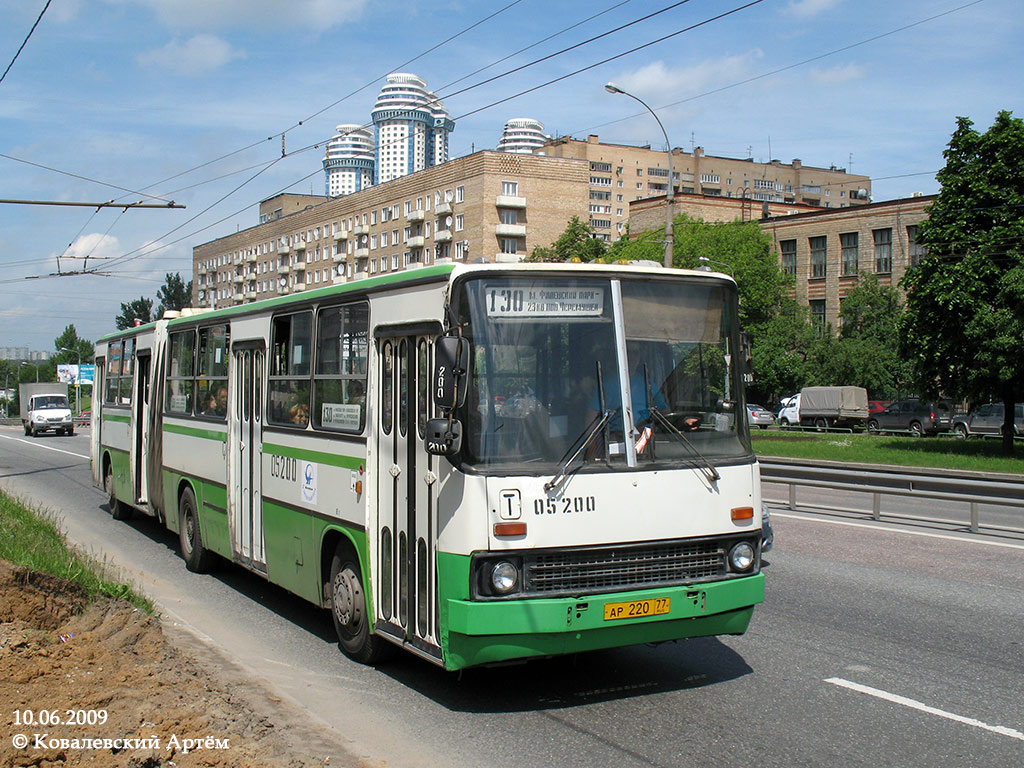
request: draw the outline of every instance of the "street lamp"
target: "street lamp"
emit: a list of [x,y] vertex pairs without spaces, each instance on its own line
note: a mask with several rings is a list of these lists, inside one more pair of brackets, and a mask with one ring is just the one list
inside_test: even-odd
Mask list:
[[75,378],[76,410],[78,415],[81,415],[80,402],[80,388],[81,366],[81,355],[80,351],[67,348],[58,348],[57,352],[71,352],[77,355],[78,361],[77,372]]
[[630,97],[647,109],[654,118],[661,129],[667,145],[669,174],[666,202],[667,211],[666,216],[664,256],[664,265],[667,269],[673,266],[673,255],[674,241],[673,218],[674,183],[672,147],[664,127],[657,115],[651,107],[638,97],[617,87],[614,83],[609,82],[604,86],[606,91],[612,94],[621,94]]

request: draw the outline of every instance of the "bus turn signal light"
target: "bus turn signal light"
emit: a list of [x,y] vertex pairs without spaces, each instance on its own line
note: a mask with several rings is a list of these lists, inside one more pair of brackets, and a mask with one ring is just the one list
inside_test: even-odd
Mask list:
[[753,507],[740,507],[731,509],[731,517],[734,522],[752,520],[754,514]]
[[504,522],[494,524],[493,532],[495,536],[518,536],[525,535],[527,530],[526,522]]

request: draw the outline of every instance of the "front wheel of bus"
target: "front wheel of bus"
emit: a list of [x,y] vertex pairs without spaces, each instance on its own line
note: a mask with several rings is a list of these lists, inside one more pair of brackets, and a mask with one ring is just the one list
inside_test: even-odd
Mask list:
[[104,489],[108,496],[108,506],[111,516],[115,520],[121,521],[128,520],[131,516],[131,507],[124,503],[119,501],[115,495],[114,480],[112,468],[112,464],[108,462],[104,478]]
[[203,546],[200,527],[197,512],[197,505],[192,488],[186,488],[182,493],[179,503],[179,533],[181,554],[188,570],[198,573],[207,573],[213,569],[215,555]]
[[356,558],[349,547],[342,544],[337,548],[332,561],[330,579],[332,617],[342,651],[352,659],[364,664],[373,664],[382,659],[386,650],[384,640],[370,633],[370,625],[360,569]]

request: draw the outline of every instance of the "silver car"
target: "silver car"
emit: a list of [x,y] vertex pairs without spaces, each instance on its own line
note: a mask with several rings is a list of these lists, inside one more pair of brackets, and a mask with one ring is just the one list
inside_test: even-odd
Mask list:
[[775,423],[773,415],[769,410],[759,405],[753,404],[747,404],[748,421],[750,425],[757,426],[762,429],[766,429],[770,426]]
[[[957,437],[964,438],[981,435],[1001,435],[1004,422],[1004,403],[987,403],[972,411],[967,415],[954,417],[952,428]],[[1024,436],[1024,403],[1016,403],[1013,422],[1015,437]]]

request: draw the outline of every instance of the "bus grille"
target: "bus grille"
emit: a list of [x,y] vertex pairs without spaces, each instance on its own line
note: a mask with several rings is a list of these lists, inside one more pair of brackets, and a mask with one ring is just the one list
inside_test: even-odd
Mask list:
[[613,547],[531,554],[525,557],[525,590],[532,593],[580,593],[676,584],[725,577],[727,573],[725,541],[717,540],[703,540],[624,547]]

